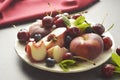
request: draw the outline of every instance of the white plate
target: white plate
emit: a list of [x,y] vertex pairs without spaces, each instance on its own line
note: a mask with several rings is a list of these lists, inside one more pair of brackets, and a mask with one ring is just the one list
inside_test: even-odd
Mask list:
[[61,69],[58,65],[59,64],[54,65],[56,66],[51,68],[47,67],[46,66],[44,62],[36,63],[32,63],[28,58],[25,51],[25,45],[24,45],[20,43],[19,42],[17,38],[15,41],[15,49],[17,52],[17,53],[21,58],[22,59],[27,63],[32,66],[39,69],[52,72],[61,73],[73,73],[86,71],[97,67],[104,63],[111,57],[111,53],[114,51],[115,45],[112,35],[108,32],[107,31],[104,35],[108,36],[112,39],[113,43],[113,44],[110,50],[104,52],[100,54],[97,58],[93,60],[96,64],[96,65],[91,64],[88,62],[79,63],[79,65],[77,67],[69,69],[70,70],[66,72]]

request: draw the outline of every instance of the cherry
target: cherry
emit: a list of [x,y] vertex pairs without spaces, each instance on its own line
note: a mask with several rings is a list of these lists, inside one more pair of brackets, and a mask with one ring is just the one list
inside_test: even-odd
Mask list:
[[81,16],[82,16],[82,15],[78,13],[79,14],[75,14],[71,17],[74,19],[76,19]]
[[67,26],[64,21],[62,17],[60,17],[54,21],[54,25],[55,24],[57,28],[60,27],[67,27]]
[[42,23],[43,27],[47,28],[51,28],[53,25],[53,17],[49,16],[45,16],[44,18],[43,16]]
[[73,57],[72,53],[68,52],[63,55],[63,59],[72,59]]
[[69,13],[64,13],[62,14],[68,18],[70,18],[70,17]]
[[21,30],[17,33],[17,37],[20,42],[25,42],[29,40],[30,36],[29,31],[26,29],[19,29]]
[[120,48],[119,46],[116,50],[116,52],[120,57]]
[[111,64],[105,64],[102,68],[101,70],[103,75],[106,77],[111,77],[112,76],[115,69],[115,66]]
[[64,13],[62,14],[57,14],[54,18],[54,23],[58,18],[62,17],[62,15],[66,16],[68,19],[70,17],[69,13]]
[[103,40],[104,46],[104,50],[107,50],[111,48],[113,43],[112,42],[111,38],[109,37],[105,37],[104,35]]
[[74,38],[75,37],[79,36],[80,34],[81,36],[81,32],[79,28],[73,27],[72,28],[68,28],[65,33],[67,35],[69,35]]
[[92,28],[94,32],[100,35],[102,35],[104,33],[105,29],[103,25],[98,23],[98,24],[93,25]]
[[61,17],[61,14],[57,14],[54,18],[54,20],[53,18],[54,24],[56,20]]

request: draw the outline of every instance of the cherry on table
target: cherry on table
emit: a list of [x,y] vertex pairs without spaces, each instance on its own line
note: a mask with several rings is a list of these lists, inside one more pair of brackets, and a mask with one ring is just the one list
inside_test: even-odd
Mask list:
[[111,64],[105,64],[104,67],[103,65],[101,70],[103,75],[103,76],[107,77],[111,77],[112,76],[115,69],[115,66]]
[[116,52],[120,57],[120,47],[117,47]]

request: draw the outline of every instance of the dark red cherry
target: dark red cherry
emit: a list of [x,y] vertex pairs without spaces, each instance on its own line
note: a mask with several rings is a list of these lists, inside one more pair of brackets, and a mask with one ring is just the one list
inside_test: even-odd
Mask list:
[[103,25],[98,23],[98,24],[93,25],[92,28],[94,32],[100,35],[102,35],[104,33],[105,29]]
[[64,21],[62,17],[60,17],[54,21],[54,23],[56,26],[57,27],[67,27],[67,26]]
[[49,16],[45,16],[44,18],[43,16],[42,23],[43,27],[46,28],[51,28],[53,25],[53,17]]
[[117,47],[116,52],[120,57],[120,47]]
[[73,27],[72,28],[68,28],[65,33],[65,34],[70,36],[73,37],[73,38],[78,36],[81,35],[81,32],[79,28]]
[[63,59],[72,59],[73,57],[72,53],[70,52],[68,52],[63,55]]
[[29,31],[26,29],[19,29],[21,30],[17,33],[17,37],[20,42],[25,42],[29,40],[30,36]]
[[76,19],[81,16],[82,16],[82,15],[78,13],[79,14],[75,14],[71,17],[74,19]]
[[112,76],[115,69],[115,66],[111,64],[106,64],[102,67],[101,72],[102,70],[102,75],[106,77],[111,77]]
[[104,49],[105,50],[107,50],[111,48],[113,43],[112,42],[111,38],[109,37],[105,37],[107,36],[103,37]]

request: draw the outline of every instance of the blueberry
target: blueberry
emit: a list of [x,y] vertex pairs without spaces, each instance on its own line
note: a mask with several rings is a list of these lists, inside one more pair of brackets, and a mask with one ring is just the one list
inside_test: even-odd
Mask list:
[[85,30],[85,33],[94,33],[93,29],[91,27],[87,27]]
[[55,65],[56,61],[55,60],[51,58],[47,58],[46,61],[46,66],[49,67],[53,67]]
[[36,34],[35,33],[34,38],[37,43],[42,37],[42,35],[40,34]]
[[67,35],[64,40],[65,44],[63,45],[67,48],[69,48],[70,42],[71,42],[73,38],[71,36]]

